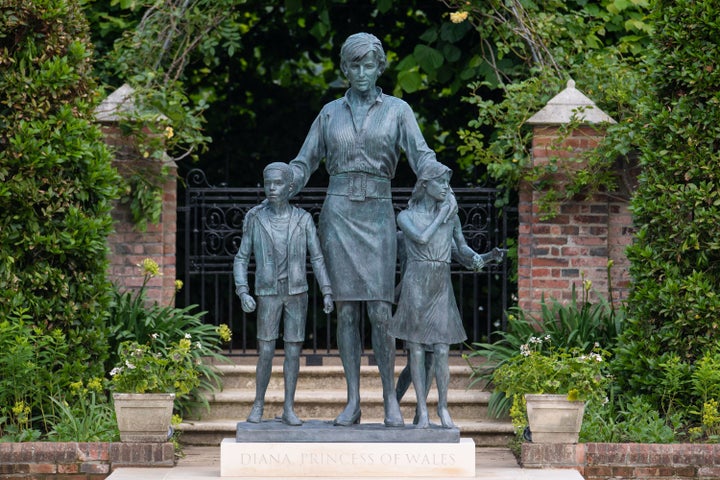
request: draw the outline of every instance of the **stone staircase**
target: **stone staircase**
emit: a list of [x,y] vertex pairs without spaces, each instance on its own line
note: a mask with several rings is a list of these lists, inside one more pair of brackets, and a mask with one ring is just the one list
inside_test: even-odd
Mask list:
[[[188,445],[219,445],[223,438],[234,438],[237,422],[245,420],[253,403],[255,390],[255,368],[254,359],[248,358],[241,363],[216,366],[223,376],[223,390],[208,394],[209,411],[202,409],[179,425],[182,443]],[[506,446],[514,434],[509,419],[493,419],[488,416],[487,405],[490,393],[475,386],[469,388],[471,369],[462,359],[455,359],[450,366],[451,382],[448,394],[449,410],[463,437],[473,438],[478,446]],[[342,365],[309,366],[301,365],[295,401],[295,411],[301,419],[332,420],[345,407],[346,395],[345,380]],[[382,390],[377,366],[363,365],[361,369],[362,423],[381,423],[383,418]],[[275,357],[275,363],[265,400],[264,420],[282,415],[283,394],[282,355]],[[406,424],[411,424],[415,410],[415,394],[411,386],[400,405]],[[427,401],[432,423],[440,424],[436,414],[437,396],[434,384]],[[399,356],[396,368],[396,380],[405,363],[405,359]]]

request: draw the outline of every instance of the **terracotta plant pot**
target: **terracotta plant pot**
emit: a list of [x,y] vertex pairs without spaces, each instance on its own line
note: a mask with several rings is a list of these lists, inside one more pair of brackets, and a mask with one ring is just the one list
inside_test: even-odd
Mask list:
[[533,443],[577,443],[584,413],[585,401],[569,401],[565,394],[526,394],[525,398],[529,425]]
[[113,393],[113,401],[122,442],[167,442],[171,434],[171,423],[175,393],[167,393],[137,394],[127,393]]

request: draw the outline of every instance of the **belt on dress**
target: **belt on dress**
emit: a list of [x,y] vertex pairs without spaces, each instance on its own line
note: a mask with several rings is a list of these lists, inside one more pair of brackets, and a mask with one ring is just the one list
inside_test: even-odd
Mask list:
[[391,199],[391,183],[389,179],[358,172],[350,172],[331,176],[327,193],[329,195],[347,196],[352,201],[363,201],[367,198],[376,199]]

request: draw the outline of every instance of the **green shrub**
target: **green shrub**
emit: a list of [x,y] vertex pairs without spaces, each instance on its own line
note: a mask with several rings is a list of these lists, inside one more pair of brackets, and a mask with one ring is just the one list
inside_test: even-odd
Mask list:
[[118,364],[123,344],[134,343],[151,348],[153,352],[167,351],[180,342],[192,341],[192,347],[188,352],[197,366],[200,382],[188,392],[177,392],[175,406],[181,413],[185,413],[199,406],[208,406],[204,391],[213,391],[220,387],[220,380],[217,372],[212,365],[212,361],[228,361],[220,352],[222,345],[230,340],[230,331],[226,325],[215,326],[203,323],[204,312],[199,312],[196,305],[180,308],[170,305],[164,306],[148,300],[146,292],[147,283],[159,272],[158,266],[152,259],[146,259],[138,267],[143,272],[144,278],[143,283],[139,289],[128,291],[115,290],[108,323],[110,356],[105,366],[105,372],[111,372]]
[[[656,32],[647,65],[651,93],[642,103],[645,142],[640,157],[642,172],[632,206],[638,230],[634,244],[628,249],[633,286],[628,302],[628,322],[614,363],[616,375],[624,392],[646,396],[659,411],[671,411],[674,405],[696,405],[698,400],[690,389],[680,390],[671,398],[664,394],[669,388],[666,367],[675,358],[688,366],[701,359],[707,350],[713,348],[718,332],[720,269],[720,154],[720,70],[716,66],[720,54],[720,27],[717,3],[710,0],[683,0],[678,2],[658,1],[654,9]],[[673,380],[686,384],[689,380],[690,368],[685,366],[682,378]]]
[[673,443],[683,438],[683,427],[680,414],[663,417],[646,398],[642,397],[623,396],[605,404],[588,403],[580,435],[580,442],[621,443],[625,442],[640,443]]
[[[561,350],[577,350],[587,353],[599,347],[612,353],[624,324],[624,310],[615,308],[613,303],[603,298],[594,303],[590,301],[591,284],[585,280],[582,289],[582,296],[578,299],[577,291],[574,284],[571,291],[571,301],[564,303],[556,299],[542,300],[540,316],[536,317],[517,307],[509,309],[507,330],[498,332],[500,339],[493,343],[473,343],[465,357],[471,363],[473,384],[479,383],[486,385],[491,382],[495,371],[510,360],[520,354],[524,346],[533,338],[548,338],[554,348]],[[495,416],[503,416],[509,412],[512,401],[500,392],[493,392],[489,405],[489,412]],[[482,359],[482,363],[474,364],[474,359]],[[612,266],[608,264],[608,276]]]
[[[13,365],[13,375],[29,374],[10,388],[11,394],[21,396],[32,409],[30,417],[42,423],[55,408],[49,397],[61,392],[70,382],[102,375],[102,366],[107,353],[105,322],[111,289],[106,279],[106,237],[112,230],[111,202],[116,196],[117,177],[99,127],[93,123],[92,111],[96,96],[92,75],[87,29],[78,1],[56,0],[7,0],[0,8],[0,318],[17,327],[18,348],[32,360],[32,365]],[[0,362],[14,363],[3,348]],[[24,315],[23,326],[16,323]]]

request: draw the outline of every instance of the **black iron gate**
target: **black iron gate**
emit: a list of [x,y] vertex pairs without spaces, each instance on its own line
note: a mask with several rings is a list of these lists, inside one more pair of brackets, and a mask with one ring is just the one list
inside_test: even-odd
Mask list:
[[[232,271],[234,256],[240,246],[243,220],[246,213],[265,198],[261,188],[239,188],[209,185],[203,171],[194,169],[186,177],[184,204],[179,207],[178,224],[178,275],[184,282],[183,294],[178,299],[179,306],[198,305],[199,309],[206,312],[205,321],[217,325],[223,323],[228,324],[233,332],[233,340],[229,353],[233,355],[254,355],[256,346],[255,333],[255,314],[245,314],[235,293]],[[504,262],[477,273],[463,269],[460,265],[452,265],[452,277],[459,308],[462,315],[469,342],[487,341],[493,331],[504,328],[504,313],[516,289],[509,278],[508,263]],[[454,188],[464,234],[470,247],[481,253],[495,247],[506,247],[508,238],[516,234],[517,212],[505,209],[502,215],[494,205],[498,192],[490,188]],[[315,281],[310,279],[309,308],[306,327],[307,337],[303,350],[309,361],[322,362],[322,357],[335,355],[335,329],[334,314],[326,315],[322,310],[322,297]],[[293,199],[292,203],[310,212],[317,221],[325,195],[325,189],[305,188]],[[411,188],[394,188],[393,201],[396,211],[406,208]],[[366,319],[362,333],[365,351],[370,352],[369,323]],[[249,282],[253,286],[254,259],[250,259]]]

